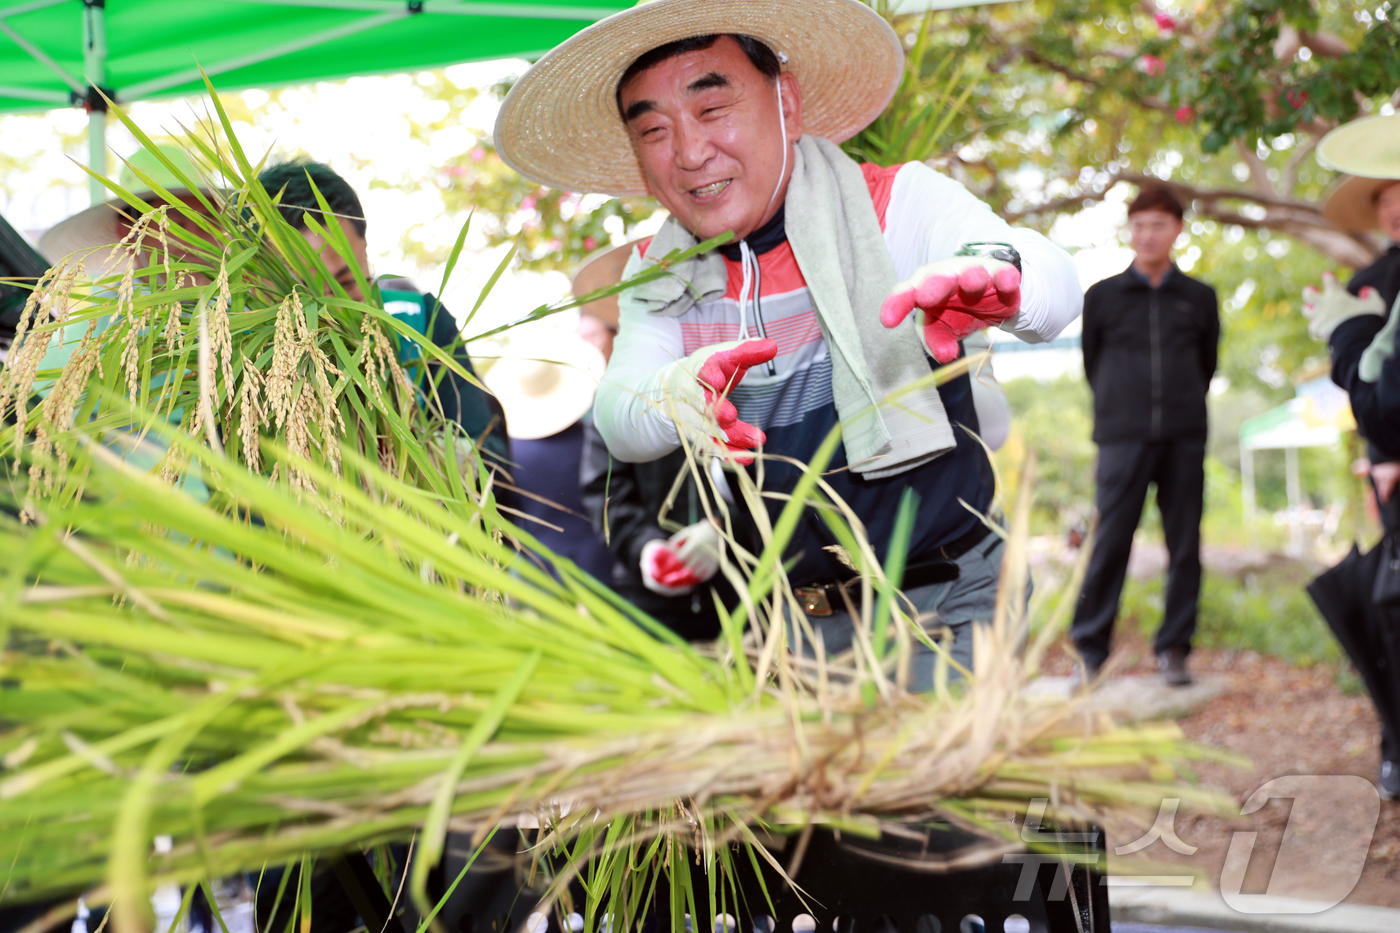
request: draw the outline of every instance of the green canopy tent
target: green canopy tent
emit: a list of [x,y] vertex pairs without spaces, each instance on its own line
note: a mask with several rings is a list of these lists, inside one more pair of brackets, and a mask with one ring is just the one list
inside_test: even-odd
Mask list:
[[[65,0],[0,0],[0,113],[78,105],[88,107],[90,167],[106,175],[105,104],[96,89],[120,103],[204,92],[201,68],[224,90],[279,86],[360,75],[414,71],[464,62],[541,54],[590,23],[631,5],[631,0],[488,0]],[[93,200],[103,197],[101,186],[92,183]]]
[[[541,54],[590,23],[632,5],[631,0],[221,0],[0,0],[0,114],[81,105],[89,110],[89,166],[106,175],[106,105],[97,89],[119,103],[204,92],[201,68],[224,90],[279,86],[355,76],[420,70],[471,61]],[[891,0],[890,9],[903,14],[1003,0]],[[94,202],[104,195],[95,179],[90,188]]]

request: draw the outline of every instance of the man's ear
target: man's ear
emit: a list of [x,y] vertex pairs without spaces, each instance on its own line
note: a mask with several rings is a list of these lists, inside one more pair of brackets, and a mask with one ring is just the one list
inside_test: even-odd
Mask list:
[[795,140],[802,135],[802,99],[801,90],[796,78],[791,72],[781,72],[776,81],[781,83],[782,103],[782,110],[789,140]]

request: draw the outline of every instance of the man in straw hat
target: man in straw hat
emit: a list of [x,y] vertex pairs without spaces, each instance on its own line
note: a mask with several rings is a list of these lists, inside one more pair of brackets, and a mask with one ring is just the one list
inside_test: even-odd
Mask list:
[[[1393,539],[1400,526],[1400,500],[1394,494],[1400,448],[1400,361],[1395,354],[1396,330],[1400,320],[1395,307],[1400,288],[1400,251],[1393,242],[1400,239],[1400,114],[1359,119],[1330,132],[1320,143],[1315,154],[1320,165],[1350,174],[1330,192],[1323,214],[1339,226],[1353,230],[1379,229],[1393,241],[1388,253],[1354,277],[1344,291],[1329,274],[1320,290],[1310,287],[1304,291],[1304,308],[1312,335],[1329,343],[1333,380],[1348,392],[1359,430],[1371,446],[1372,474],[1387,536]],[[1377,789],[1385,800],[1400,797],[1400,679],[1396,679],[1400,650],[1397,596],[1376,567],[1394,557],[1379,547],[1363,558],[1355,552],[1308,588],[1367,684],[1382,723]],[[1328,577],[1334,586],[1329,597]]]
[[[623,294],[616,349],[595,403],[595,422],[618,460],[649,461],[692,441],[744,464],[764,445],[764,490],[790,492],[831,428],[841,424],[843,443],[823,478],[853,510],[883,558],[906,490],[916,511],[903,586],[914,607],[953,629],[955,660],[971,663],[971,621],[991,618],[1002,545],[977,513],[991,508],[992,480],[965,374],[934,388],[930,371],[961,356],[960,337],[995,323],[1031,342],[1052,338],[1079,313],[1082,296],[1070,258],[1036,233],[1011,229],[960,185],[918,163],[889,167],[855,164],[837,147],[876,117],[889,102],[904,72],[901,42],[884,19],[854,0],[651,0],[587,28],[543,57],[514,87],[500,111],[495,136],[500,155],[524,175],[566,190],[655,196],[672,214],[657,236],[631,258],[632,272],[704,239],[732,232],[730,244],[668,269],[671,274]],[[836,543],[817,511],[809,509],[794,539],[790,579],[831,652],[852,643],[841,586],[852,574],[827,547]],[[910,683],[917,690],[932,685],[932,654],[918,649]],[[995,256],[954,254],[979,242]]]

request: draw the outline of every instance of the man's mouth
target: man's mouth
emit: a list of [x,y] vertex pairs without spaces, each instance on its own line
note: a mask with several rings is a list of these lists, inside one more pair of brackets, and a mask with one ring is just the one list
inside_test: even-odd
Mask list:
[[693,189],[689,192],[691,196],[699,200],[710,200],[717,196],[731,183],[732,179],[724,179],[704,186]]

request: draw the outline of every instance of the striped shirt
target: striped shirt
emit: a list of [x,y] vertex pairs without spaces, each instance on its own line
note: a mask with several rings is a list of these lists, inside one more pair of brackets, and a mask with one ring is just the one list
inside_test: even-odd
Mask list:
[[[831,385],[831,363],[811,295],[785,236],[767,237],[762,229],[749,236],[758,260],[758,302],[741,315],[739,299],[744,277],[740,263],[726,256],[729,288],[723,297],[701,302],[677,317],[654,316],[620,295],[620,332],[595,404],[595,421],[615,458],[642,462],[665,455],[680,445],[675,426],[664,413],[660,372],[671,362],[716,343],[767,336],[779,344],[773,364],[754,367],[730,393],[740,419],[760,427],[767,435],[763,476],[765,490],[789,492],[802,471],[771,456],[808,462],[837,420]],[[917,162],[894,167],[862,166],[897,274],[905,279],[923,265],[954,254],[963,243],[988,240],[1012,243],[1023,257],[1022,308],[1003,327],[1031,343],[1052,339],[1081,311],[1082,292],[1070,257],[1036,232],[1011,228],[961,185]],[[908,473],[873,481],[846,470],[844,450],[838,452],[825,479],[854,510],[879,554],[885,550],[901,494],[910,487],[920,495],[919,512],[909,554],[913,560],[967,533],[979,520],[958,499],[981,511],[989,508],[993,492],[990,466],[980,443],[964,434],[978,430],[969,379],[965,376],[946,382],[939,391],[959,441],[953,451]],[[809,509],[792,551],[800,559],[789,575],[794,585],[848,575],[822,547],[835,542],[818,515]],[[641,244],[626,274],[634,273],[647,244]],[[911,319],[910,339],[922,338]],[[782,500],[769,503],[776,516]]]

